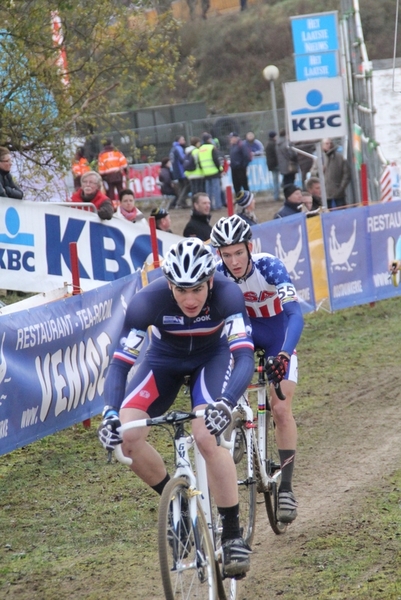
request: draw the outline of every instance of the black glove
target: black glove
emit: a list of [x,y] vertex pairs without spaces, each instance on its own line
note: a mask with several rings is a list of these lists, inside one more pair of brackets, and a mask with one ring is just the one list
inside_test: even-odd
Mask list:
[[288,368],[289,360],[289,356],[283,353],[279,353],[276,357],[269,357],[266,362],[266,367],[265,367],[269,382],[274,384],[278,384],[282,381],[286,374]]
[[221,435],[230,424],[232,420],[232,407],[228,400],[219,397],[214,404],[209,404],[206,409],[204,418],[206,426],[211,435]]
[[122,439],[118,429],[121,425],[118,413],[114,407],[106,406],[102,413],[103,419],[98,429],[98,438],[103,447],[108,450],[113,450],[116,445],[122,443]]

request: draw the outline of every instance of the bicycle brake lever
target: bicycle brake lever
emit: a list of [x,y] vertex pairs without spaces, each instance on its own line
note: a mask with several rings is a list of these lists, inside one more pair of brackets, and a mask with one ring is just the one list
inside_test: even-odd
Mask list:
[[282,392],[281,388],[280,383],[275,383],[277,384],[274,384],[275,391],[278,398],[283,401],[284,399],[285,401],[286,397],[284,393]]
[[227,441],[224,436],[225,435],[216,435],[216,438],[217,446],[220,446],[229,450],[231,450],[233,447],[233,442],[231,441]]
[[119,444],[115,446],[114,451],[115,456],[118,461],[123,464],[130,465],[132,464],[132,460],[131,458],[124,455],[122,449],[122,444]]

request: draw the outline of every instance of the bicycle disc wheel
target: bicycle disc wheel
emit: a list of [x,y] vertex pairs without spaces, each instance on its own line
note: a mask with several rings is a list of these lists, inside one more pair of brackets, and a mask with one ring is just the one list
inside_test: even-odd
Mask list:
[[190,519],[188,509],[181,510],[183,506],[187,507],[189,503],[194,502],[195,498],[190,495],[187,480],[183,477],[170,480],[164,489],[161,498],[159,508],[158,539],[160,568],[165,596],[166,600],[187,600],[191,599],[202,600],[216,600],[216,580],[214,551],[204,514],[197,501],[197,514],[195,522]]
[[240,524],[244,540],[251,546],[255,531],[257,490],[256,489],[256,481],[254,477],[254,458],[253,449],[248,447],[246,432],[242,425],[233,430],[234,445],[233,454],[234,461],[236,465],[238,486],[240,518]]
[[[275,437],[274,422],[269,408],[266,412],[266,471],[269,477],[280,474],[280,460]],[[281,479],[281,474],[275,480],[269,483],[268,490],[264,492],[265,505],[270,525],[274,533],[278,535],[285,533],[288,524],[278,521],[277,517],[278,505],[278,491]],[[267,398],[266,400],[266,406],[269,406]]]

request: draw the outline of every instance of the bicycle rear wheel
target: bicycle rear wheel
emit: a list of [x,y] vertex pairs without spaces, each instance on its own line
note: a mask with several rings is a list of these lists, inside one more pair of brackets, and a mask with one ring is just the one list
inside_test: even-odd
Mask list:
[[191,503],[197,500],[191,495],[187,480],[182,477],[170,480],[163,491],[160,502],[159,509],[158,538],[160,567],[164,591],[166,600],[187,600],[191,599],[202,600],[216,600],[217,595],[214,551],[204,514],[197,501],[197,517],[193,523],[189,515],[189,509],[182,510],[183,506],[187,507]]
[[281,471],[279,455],[276,443],[275,434],[275,427],[268,399],[266,396],[266,474],[275,480],[269,482],[267,491],[264,491],[264,497],[266,509],[270,525],[274,533],[278,535],[285,533],[287,528],[287,524],[277,520],[278,502],[278,491],[281,479]]

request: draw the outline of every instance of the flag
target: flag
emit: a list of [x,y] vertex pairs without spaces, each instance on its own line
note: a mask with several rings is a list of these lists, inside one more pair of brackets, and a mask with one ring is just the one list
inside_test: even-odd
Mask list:
[[67,87],[69,83],[66,50],[65,50],[61,19],[59,15],[58,11],[52,11],[51,13],[52,35],[53,43],[56,48],[58,48],[58,56],[56,62],[57,65],[61,74],[61,79],[63,84]]

